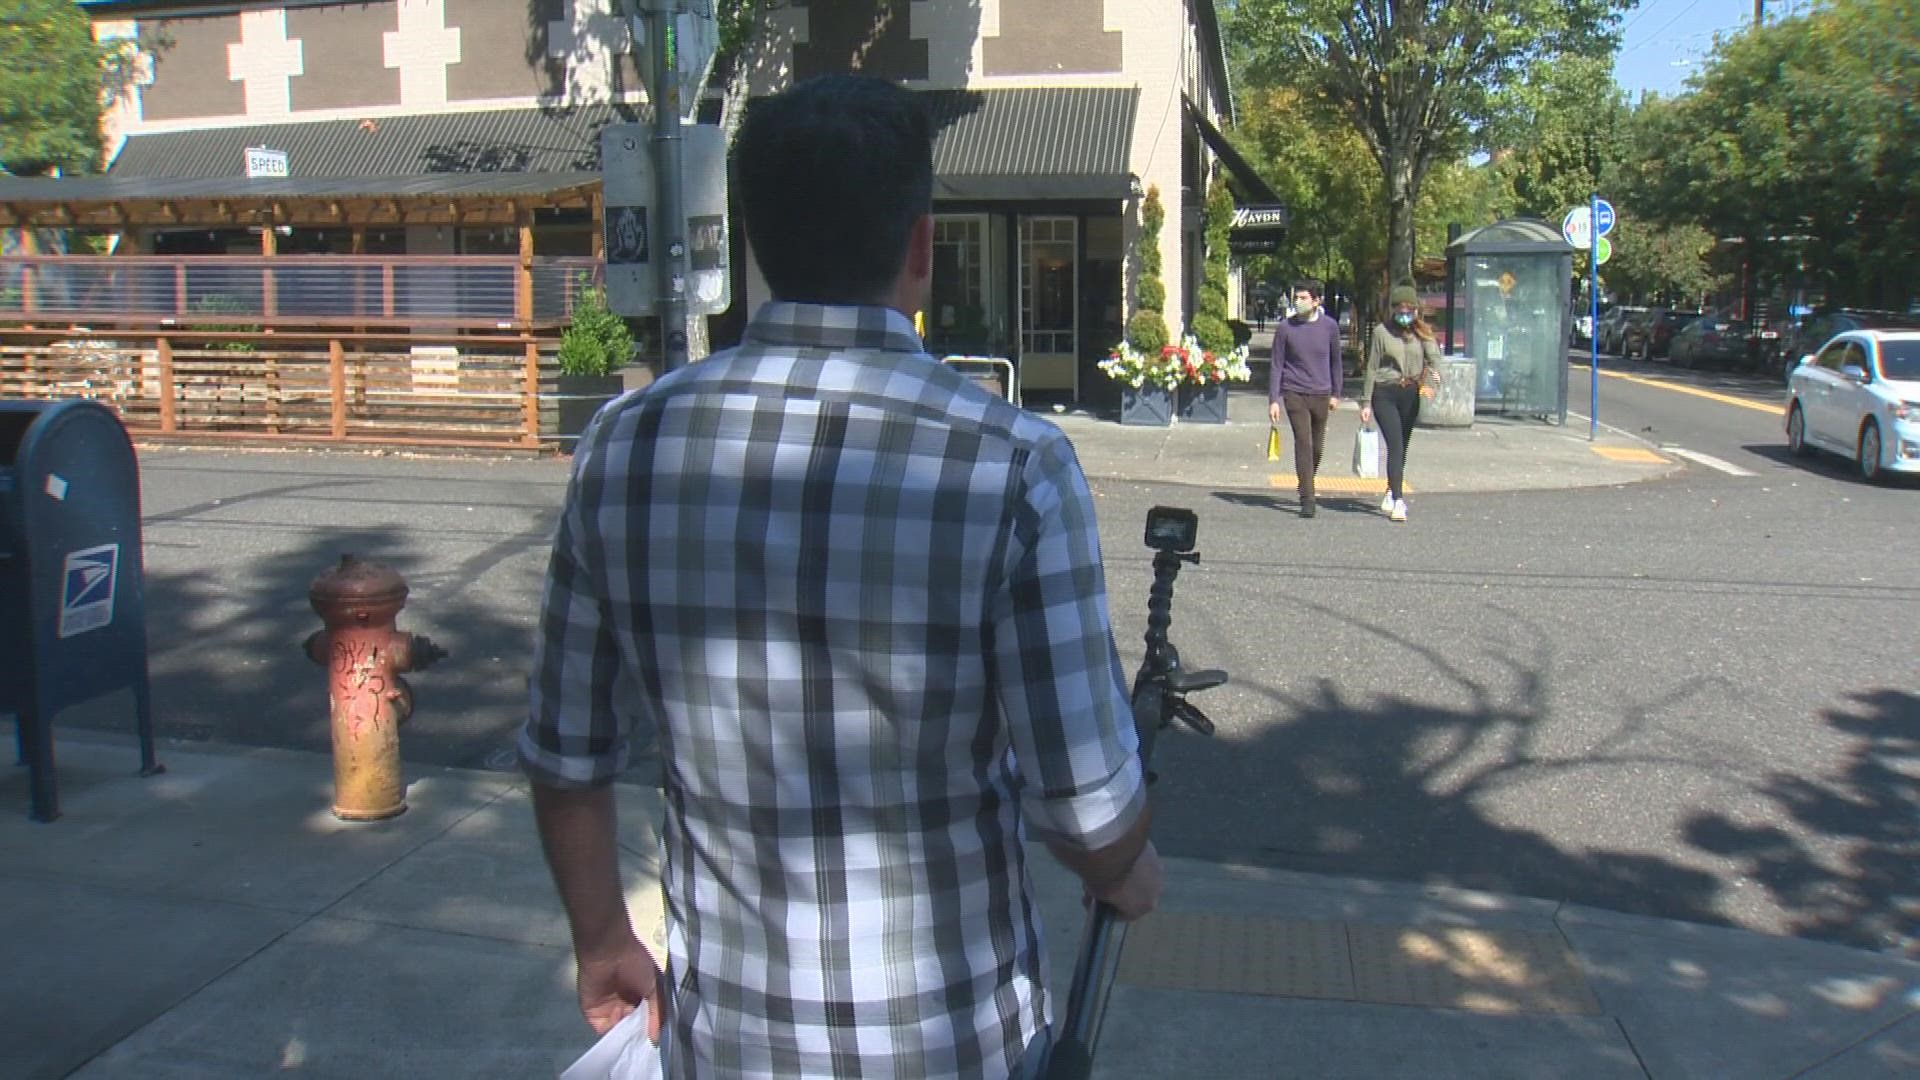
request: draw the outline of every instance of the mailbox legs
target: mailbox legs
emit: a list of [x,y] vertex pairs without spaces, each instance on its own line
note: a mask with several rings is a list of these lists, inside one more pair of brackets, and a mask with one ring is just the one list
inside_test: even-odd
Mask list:
[[17,718],[17,746],[19,761],[29,769],[30,803],[29,818],[42,822],[52,822],[59,816],[57,780],[49,718],[39,707],[34,688],[29,686],[27,700],[21,704]]

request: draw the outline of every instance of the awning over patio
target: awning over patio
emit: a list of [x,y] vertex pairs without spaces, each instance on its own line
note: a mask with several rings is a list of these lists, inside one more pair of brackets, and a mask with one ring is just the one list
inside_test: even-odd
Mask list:
[[513,224],[522,211],[534,208],[588,208],[601,183],[598,173],[522,174],[499,173],[445,174],[318,179],[154,178],[114,174],[56,179],[0,177],[0,227],[94,228],[298,225],[313,227],[385,224]]
[[1129,151],[1139,94],[1137,88],[1089,88],[1045,87],[978,90],[938,90],[926,92],[938,127],[934,152],[935,198],[994,200],[1023,199],[1125,199],[1130,193]]
[[[631,107],[602,104],[567,108],[503,110],[187,130],[130,137],[105,176],[35,179],[0,177],[0,227],[99,228],[294,225],[313,227],[401,224],[511,224],[530,208],[589,208],[600,188],[599,131],[607,124],[641,119]],[[926,92],[938,125],[934,154],[936,198],[946,200],[1121,199],[1130,194],[1129,147],[1140,92],[1135,88],[1040,87]],[[284,153],[289,176],[282,178],[246,177],[247,151],[261,148]]]
[[1244,202],[1271,204],[1283,203],[1281,197],[1201,110],[1188,101],[1186,108],[1202,139],[1227,169],[1230,187]]
[[381,177],[462,174],[597,174],[600,168],[598,132],[607,124],[642,119],[634,108],[605,104],[560,108],[529,108],[271,124],[138,135],[128,139],[108,170],[115,177],[243,179],[247,149],[263,147],[285,153],[290,176],[299,179]]

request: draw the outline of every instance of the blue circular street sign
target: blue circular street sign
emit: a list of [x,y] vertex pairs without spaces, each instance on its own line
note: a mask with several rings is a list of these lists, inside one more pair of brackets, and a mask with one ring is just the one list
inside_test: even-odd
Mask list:
[[1615,223],[1615,211],[1609,201],[1600,198],[1596,201],[1597,219],[1597,235],[1605,236],[1612,231]]

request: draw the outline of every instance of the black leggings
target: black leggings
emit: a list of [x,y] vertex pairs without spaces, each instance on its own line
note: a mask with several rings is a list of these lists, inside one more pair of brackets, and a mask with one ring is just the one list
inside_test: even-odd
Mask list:
[[1403,497],[1403,482],[1407,448],[1419,414],[1420,400],[1417,385],[1376,385],[1370,402],[1373,415],[1385,442],[1389,490],[1397,500]]

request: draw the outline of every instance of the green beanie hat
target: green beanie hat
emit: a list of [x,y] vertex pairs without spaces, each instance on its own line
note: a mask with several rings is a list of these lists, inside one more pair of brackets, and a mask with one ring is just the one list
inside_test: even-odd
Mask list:
[[1397,285],[1390,291],[1389,300],[1390,307],[1404,304],[1418,308],[1419,304],[1417,292],[1411,285]]

